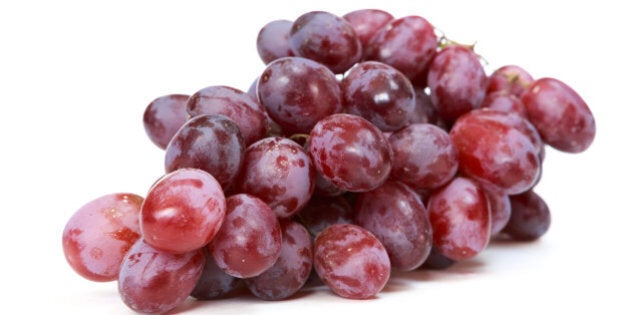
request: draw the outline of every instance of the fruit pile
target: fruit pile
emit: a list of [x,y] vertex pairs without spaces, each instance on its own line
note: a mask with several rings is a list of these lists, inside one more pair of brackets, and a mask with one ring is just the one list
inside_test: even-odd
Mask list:
[[587,150],[596,135],[594,117],[583,99],[570,87],[556,78],[534,78],[520,66],[506,65],[488,74],[473,48],[437,36],[433,26],[421,16],[395,17],[379,9],[355,10],[341,17],[322,11],[307,12],[293,21],[277,20],[264,25],[258,34],[257,50],[266,67],[247,92],[228,86],[208,86],[191,95],[168,95],[157,98],[147,106],[142,122],[150,139],[165,151],[165,174],[152,185],[144,197],[129,193],[109,194],[87,203],[71,217],[63,232],[63,249],[69,265],[82,276],[93,281],[117,281],[123,303],[139,313],[164,313],[177,307],[190,296],[200,300],[220,298],[242,286],[264,301],[288,298],[300,290],[309,279],[318,278],[338,296],[353,299],[373,298],[386,286],[392,269],[406,271],[425,268],[441,268],[475,257],[487,247],[491,239],[501,236],[521,241],[537,240],[550,226],[550,212],[543,199],[532,190],[539,180],[546,147],[575,154]]

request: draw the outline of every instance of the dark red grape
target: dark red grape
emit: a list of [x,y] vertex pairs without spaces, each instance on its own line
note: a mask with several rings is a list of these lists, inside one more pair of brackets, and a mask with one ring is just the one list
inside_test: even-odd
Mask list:
[[505,91],[495,91],[497,92],[487,93],[481,106],[482,107],[500,111],[504,112],[517,114],[522,117],[527,118],[527,111],[521,99],[518,97]]
[[455,176],[458,168],[458,154],[452,140],[446,131],[434,125],[428,124],[412,124],[392,134],[389,138],[393,153],[392,177],[405,183],[417,190],[437,188],[445,184]]
[[281,126],[284,131],[289,134],[298,133],[308,133],[317,122],[325,117],[342,111],[342,99],[340,87],[334,74],[326,67],[314,61],[298,57],[284,57],[276,60],[268,65],[260,77],[257,90],[260,102],[266,109],[270,117]]
[[335,185],[346,191],[361,192],[373,189],[381,185],[389,176],[392,165],[392,152],[387,140],[381,131],[367,120],[358,116],[347,114],[333,114],[319,121],[311,131],[309,139],[309,153],[315,167],[321,175]]
[[142,206],[140,223],[143,239],[150,245],[160,250],[176,253],[184,253],[201,248],[209,243],[217,233],[223,222],[226,209],[225,197],[221,186],[213,176],[202,170],[190,168],[176,170],[167,174],[154,184],[149,191]]
[[121,262],[129,249],[140,237],[139,214],[143,198],[137,195],[128,193],[117,193],[99,197],[82,206],[68,221],[64,229],[62,237],[63,250],[68,263],[77,273],[88,280],[97,281],[112,281],[117,279]]
[[181,94],[171,94],[156,98],[147,106],[143,115],[143,122],[146,133],[152,142],[162,149],[165,149],[173,136],[181,126],[185,123],[188,118],[188,114],[185,107],[190,96]]
[[551,217],[548,205],[539,195],[532,190],[530,190],[521,194],[509,196],[512,210],[508,223],[502,231],[513,239],[520,241],[530,241],[538,239],[548,231],[551,223]]
[[426,83],[426,74],[430,63],[436,53],[438,45],[438,41],[433,26],[425,18],[418,16],[405,16],[391,21],[377,32],[373,37],[366,49],[365,56],[367,60],[376,60],[390,65],[397,69],[407,76],[415,86],[419,82]]
[[329,68],[335,73],[343,73],[351,67],[361,59],[363,53],[361,43],[353,28],[346,20],[331,13],[322,11],[311,11],[302,15],[295,20],[290,31],[289,44],[295,55],[313,60],[322,64]]
[[315,170],[308,155],[301,146],[289,139],[280,137],[269,137],[258,141],[248,147],[245,153],[245,161],[242,172],[237,185],[237,191],[253,195],[261,199],[271,207],[279,218],[290,217],[302,208],[312,196],[314,190]]
[[458,117],[476,108],[481,107],[485,95],[487,82],[487,77],[477,55],[470,48],[459,45],[452,45],[446,47],[439,51],[431,63],[428,75],[428,85],[431,91],[431,99],[440,117],[447,121],[452,122]]
[[[459,153],[459,171],[482,183],[484,188],[505,194],[517,194],[532,188],[540,174],[540,163],[537,150],[527,136],[517,129],[510,125],[497,119],[489,119],[484,116],[486,112],[491,110],[482,109],[473,111],[459,118],[455,123],[450,132],[451,137]],[[494,111],[494,114],[506,116],[510,114]]]
[[355,222],[372,233],[382,242],[388,253],[392,268],[406,271],[416,269],[426,260],[432,246],[432,232],[427,211],[420,198],[413,190],[401,182],[389,181],[371,191],[359,194],[354,207]]
[[372,233],[356,225],[348,224],[334,224],[325,229],[316,237],[314,245],[314,267],[320,279],[336,294],[344,298],[357,299],[367,299],[375,297],[385,286],[389,279],[391,271],[391,264],[384,246]]
[[342,196],[334,196],[330,197],[324,196],[316,196],[311,198],[305,207],[300,211],[299,216],[300,220],[314,237],[318,235],[322,230],[331,225],[341,223],[353,223],[353,209],[349,202]]
[[410,124],[419,123],[427,123],[437,125],[441,127],[443,124],[440,120],[440,118],[433,104],[432,104],[430,96],[426,92],[424,88],[415,88],[415,101],[416,99],[414,110],[410,117]]
[[210,173],[226,191],[230,187],[238,174],[243,162],[245,147],[243,138],[239,127],[230,119],[222,115],[198,115],[189,120],[176,134],[166,149],[165,160],[165,169],[167,173],[182,168],[198,168]]
[[485,191],[486,197],[488,198],[491,214],[491,236],[497,235],[507,224],[511,214],[511,208],[510,199],[509,195],[503,194],[498,193],[490,191]]
[[316,172],[315,181],[315,186],[314,195],[321,196],[337,196],[343,194],[345,191],[339,187],[332,184],[329,180],[325,178],[318,172]]
[[251,278],[245,279],[245,284],[252,294],[264,300],[278,300],[285,299],[293,295],[301,289],[308,279],[312,269],[313,261],[313,247],[311,237],[305,227],[298,223],[287,219],[281,220],[282,232],[282,246],[280,256],[273,266],[258,276]]
[[473,181],[462,177],[458,177],[431,195],[428,205],[429,215],[433,229],[433,245],[438,252],[450,259],[457,261],[473,258],[488,246],[490,235],[490,212],[488,200],[483,190]]
[[503,91],[520,98],[524,92],[534,81],[533,77],[525,70],[522,67],[514,65],[506,65],[497,69],[489,76],[488,80],[487,93],[489,94],[498,91]]
[[245,144],[248,145],[264,137],[267,130],[267,120],[264,113],[265,111],[257,99],[238,89],[227,86],[218,85],[207,87],[198,91],[191,96],[187,103],[187,111],[192,116],[207,114],[218,114],[226,116],[235,122],[240,128]]
[[282,238],[280,224],[274,212],[265,202],[258,198],[247,194],[236,194],[227,198],[227,211],[224,223],[208,249],[214,258],[217,266],[227,274],[240,278],[249,278],[259,275],[271,267],[276,261],[280,255]]
[[395,131],[409,124],[410,119],[416,105],[414,89],[410,82],[401,72],[386,64],[374,61],[366,61],[358,64],[349,70],[341,82],[341,88],[345,107],[348,113],[357,115],[365,118],[384,131]]
[[123,260],[118,281],[118,289],[123,302],[133,310],[140,313],[165,313],[182,304],[192,291],[200,276],[205,262],[205,258],[201,250],[193,251],[181,254],[172,254],[155,249],[140,239],[131,248]]
[[373,36],[388,23],[395,18],[389,13],[385,11],[377,9],[360,9],[358,10],[352,11],[342,16],[353,28],[362,45],[364,48],[368,46]]
[[259,32],[257,38],[257,47],[258,53],[263,62],[267,64],[277,59],[294,55],[289,44],[289,36],[293,22],[286,20],[274,20],[263,26]]
[[585,151],[593,142],[596,131],[595,121],[593,115],[585,101],[573,89],[563,82],[553,78],[542,78],[535,81],[522,95],[522,99],[527,109],[529,119],[539,132],[543,140],[552,147],[561,151],[571,153],[577,153]]
[[209,300],[221,298],[238,289],[242,284],[242,279],[229,275],[219,268],[213,258],[205,247],[203,251],[206,259],[202,273],[193,290],[191,296],[199,300]]

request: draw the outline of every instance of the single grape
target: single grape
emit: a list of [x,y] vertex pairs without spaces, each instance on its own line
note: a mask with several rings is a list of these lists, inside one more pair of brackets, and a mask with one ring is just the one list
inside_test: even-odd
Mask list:
[[487,93],[489,94],[498,91],[503,91],[520,98],[524,92],[534,81],[533,77],[525,70],[521,67],[516,65],[506,65],[497,69],[489,76],[488,80]]
[[256,277],[245,279],[245,283],[250,292],[259,298],[266,300],[280,300],[285,299],[293,295],[301,289],[308,279],[312,269],[313,261],[313,247],[311,237],[305,227],[300,224],[289,219],[285,219],[280,221],[282,229],[282,244],[280,256],[274,265],[264,272]]
[[375,297],[385,286],[389,279],[391,271],[391,264],[384,246],[372,233],[356,225],[348,224],[334,224],[325,229],[316,237],[314,245],[314,267],[320,279],[336,294],[342,297],[352,299],[367,299]]
[[520,97],[518,97],[505,91],[496,91],[491,93],[487,93],[482,103],[481,107],[488,108],[504,112],[517,114],[522,117],[527,118],[527,111]]
[[457,177],[441,189],[434,191],[430,198],[428,205],[429,216],[433,230],[433,245],[438,252],[450,259],[457,261],[473,258],[488,246],[490,235],[490,212],[488,200],[483,190],[473,181],[463,177]]
[[160,250],[175,253],[184,253],[201,248],[208,244],[217,233],[223,222],[226,209],[225,197],[221,186],[213,176],[203,170],[190,168],[185,168],[174,171],[165,175],[151,187],[142,206],[140,223],[143,239],[150,245]]
[[401,182],[393,181],[388,181],[372,191],[359,194],[354,207],[355,220],[356,224],[368,230],[378,238],[386,249],[390,259],[392,268],[406,271],[418,268],[427,258],[432,246],[432,231],[427,211],[420,198],[413,190]]
[[522,95],[522,99],[527,109],[529,119],[539,132],[543,140],[552,147],[561,151],[571,153],[577,153],[585,151],[593,142],[596,131],[595,121],[593,115],[585,101],[570,86],[559,80],[552,78],[542,78],[535,81]]
[[352,11],[342,16],[353,28],[363,47],[367,47],[374,36],[378,31],[395,18],[389,13],[385,11],[377,9],[360,9],[358,10]]
[[218,267],[226,273],[238,278],[249,278],[259,275],[271,267],[276,261],[280,255],[282,238],[280,224],[273,210],[262,200],[254,196],[246,194],[236,194],[227,198],[227,211],[224,223],[213,241],[209,245],[208,250],[212,255]]
[[539,195],[532,190],[530,190],[521,194],[509,196],[512,210],[508,223],[502,231],[513,239],[520,241],[530,241],[538,239],[548,231],[551,223],[551,217],[548,205]]
[[294,22],[290,31],[289,44],[295,55],[313,60],[322,64],[329,68],[335,73],[343,73],[351,67],[361,59],[363,53],[361,43],[353,28],[346,20],[331,13],[322,11],[312,11],[299,16]]
[[[511,125],[496,119],[490,119],[483,115],[492,110],[479,109],[471,112],[459,118],[453,126],[450,132],[451,137],[459,153],[459,168],[460,172],[480,182],[487,189],[506,194],[518,194],[531,188],[537,180],[540,174],[540,162],[538,156],[538,151],[527,136]],[[507,113],[494,111],[490,114],[507,116]]]
[[445,184],[455,176],[458,168],[458,153],[450,136],[446,131],[432,124],[412,124],[392,134],[389,138],[389,142],[392,148],[393,156],[392,178],[402,181],[416,190],[429,190],[437,188]]
[[490,231],[491,236],[497,235],[506,226],[511,215],[510,195],[502,194],[491,191],[485,191],[486,197],[488,198],[491,214],[491,233]]
[[316,237],[322,230],[331,225],[341,223],[354,223],[353,216],[353,209],[350,203],[342,196],[314,196],[300,212],[298,215],[300,220],[310,232],[313,237]]
[[119,293],[124,303],[133,310],[139,313],[158,313],[162,314],[174,309],[183,303],[190,294],[201,275],[205,261],[204,255],[201,250],[192,251],[181,254],[173,254],[157,250],[140,239],[131,248],[123,260],[118,281],[118,287]]
[[257,38],[257,47],[258,53],[263,62],[267,64],[277,59],[294,55],[289,44],[289,36],[293,22],[288,20],[274,20],[263,26],[259,32]]
[[199,300],[209,300],[218,299],[224,297],[230,293],[235,292],[242,284],[242,279],[229,275],[219,268],[213,258],[204,247],[203,252],[206,259],[202,273],[193,290],[191,296]]
[[189,120],[175,135],[166,150],[165,159],[165,169],[167,173],[183,168],[198,168],[210,173],[220,184],[224,190],[228,190],[237,176],[242,165],[245,149],[244,141],[239,127],[230,119],[222,115],[198,115]]
[[383,133],[375,126],[363,118],[349,114],[333,114],[319,121],[312,130],[309,137],[309,153],[315,167],[321,175],[335,185],[346,191],[361,192],[373,189],[381,185],[389,176],[392,164],[392,151]]
[[137,195],[129,193],[116,193],[99,197],[87,203],[77,210],[67,222],[62,235],[62,242],[65,257],[70,266],[80,275],[88,280],[101,282],[117,280],[121,262],[131,246],[140,238],[139,215],[143,198]]
[[288,134],[299,133],[308,133],[317,122],[325,117],[342,111],[342,99],[340,87],[334,74],[328,68],[314,61],[299,57],[284,57],[276,60],[268,65],[260,77],[257,89],[260,102],[266,109],[270,117],[281,126],[284,132]]
[[190,96],[181,94],[171,94],[159,97],[155,99],[147,106],[143,115],[143,122],[145,131],[152,142],[162,149],[165,149],[173,136],[181,126],[185,123],[188,118],[188,114],[185,107]]
[[367,46],[365,56],[367,60],[373,60],[382,62],[390,65],[397,69],[407,76],[414,85],[421,85],[426,84],[426,74],[430,63],[436,53],[438,45],[438,40],[433,27],[425,18],[418,16],[405,16],[391,21],[377,32],[373,37],[369,45]]
[[300,210],[308,201],[314,192],[315,170],[308,155],[302,147],[293,141],[283,137],[269,137],[258,141],[247,148],[243,167],[237,188],[239,192],[250,194],[260,198],[272,208],[278,217],[286,218],[291,216]]
[[232,87],[219,85],[209,86],[198,91],[191,96],[187,103],[187,111],[192,117],[205,114],[218,114],[226,116],[235,122],[240,128],[245,144],[248,145],[264,137],[267,130],[267,120],[265,116],[265,110],[257,99],[242,91]]
[[358,64],[348,71],[341,82],[341,88],[345,107],[348,113],[363,117],[384,131],[396,131],[408,124],[416,105],[414,89],[410,82],[401,72],[386,64],[375,61],[366,61]]
[[459,45],[452,45],[444,48],[438,52],[431,63],[428,75],[428,85],[431,91],[431,99],[440,117],[447,121],[452,122],[458,117],[474,109],[481,107],[485,94],[487,82],[487,77],[478,57],[470,48]]

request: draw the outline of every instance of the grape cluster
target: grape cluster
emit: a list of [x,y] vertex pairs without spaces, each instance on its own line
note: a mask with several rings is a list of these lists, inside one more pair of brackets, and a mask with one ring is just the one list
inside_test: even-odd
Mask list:
[[586,150],[595,138],[595,120],[584,100],[569,86],[555,78],[534,78],[520,66],[506,65],[488,74],[473,48],[437,36],[433,26],[420,15],[397,18],[382,10],[362,9],[340,16],[321,11],[307,12],[293,21],[277,20],[262,26],[257,39],[258,54],[266,66],[247,92],[228,86],[208,86],[191,95],[176,94],[159,97],[149,104],[142,119],[150,140],[165,151],[164,175],[155,182],[144,197],[129,193],[109,194],[87,203],[70,218],[63,232],[63,249],[69,265],[82,276],[93,281],[117,281],[123,303],[139,313],[162,313],[174,309],[190,296],[202,300],[219,298],[242,287],[263,300],[282,300],[298,292],[309,279],[318,278],[338,296],[353,299],[373,298],[386,286],[392,270],[408,271],[423,268],[444,268],[477,255],[497,236],[523,241],[539,239],[550,227],[550,211],[542,198],[532,190],[540,179],[546,147],[573,154]]

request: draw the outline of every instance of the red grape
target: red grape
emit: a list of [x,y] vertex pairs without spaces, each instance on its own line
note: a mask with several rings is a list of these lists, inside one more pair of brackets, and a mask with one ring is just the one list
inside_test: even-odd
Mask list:
[[488,80],[487,93],[489,94],[498,91],[506,92],[520,98],[524,92],[534,81],[533,77],[525,70],[521,67],[516,65],[506,65],[497,69],[489,76]]
[[319,121],[311,131],[308,144],[310,156],[318,172],[325,178],[343,190],[357,192],[367,191],[376,188],[386,180],[390,174],[392,162],[392,151],[383,133],[375,126],[368,121],[358,116],[347,114],[333,114]]
[[143,122],[146,133],[152,142],[162,149],[165,149],[171,139],[180,127],[185,123],[188,118],[188,114],[186,110],[186,106],[189,96],[180,94],[171,94],[155,98],[146,108],[143,117]]
[[230,187],[238,174],[244,158],[245,147],[240,129],[232,120],[222,115],[199,115],[189,120],[175,135],[167,147],[165,157],[165,169],[167,173],[182,168],[198,168],[210,173],[220,184],[226,190]]
[[322,11],[311,11],[299,16],[294,22],[290,32],[289,40],[289,44],[295,55],[313,60],[326,66],[335,73],[343,73],[361,59],[362,55],[362,46],[353,28],[346,20],[331,13]]
[[334,74],[326,67],[314,61],[299,57],[284,57],[276,60],[268,65],[260,77],[257,89],[259,99],[271,118],[280,125],[284,132],[289,134],[298,133],[308,133],[319,120],[329,115],[340,112],[342,108],[341,90]]
[[182,304],[192,291],[202,272],[205,260],[202,251],[198,250],[180,254],[172,254],[155,249],[140,239],[131,248],[122,262],[118,283],[119,293],[124,303],[136,312],[143,313],[165,313]]
[[497,235],[506,225],[511,216],[511,212],[510,195],[502,194],[490,191],[485,191],[486,195],[488,199],[491,213],[491,233],[490,231],[491,236]]
[[251,278],[245,279],[245,283],[252,294],[264,300],[279,300],[288,298],[302,288],[308,279],[312,269],[313,259],[313,249],[311,237],[305,227],[298,223],[287,219],[281,221],[282,233],[282,246],[280,256],[273,266],[258,276]]
[[262,27],[257,36],[257,47],[258,53],[263,62],[267,64],[277,59],[294,55],[289,44],[289,36],[293,22],[286,20],[274,20]]
[[290,217],[302,208],[308,201],[312,195],[314,190],[315,170],[307,154],[301,146],[287,138],[277,137],[269,137],[258,141],[248,147],[245,153],[245,161],[237,188],[239,192],[250,194],[260,198],[272,208],[278,217]]
[[502,232],[510,236],[512,239],[520,241],[530,241],[538,239],[547,232],[550,226],[551,220],[550,212],[547,204],[539,195],[532,190],[520,194],[510,196],[510,200],[512,211],[508,222]]
[[450,259],[458,261],[472,258],[480,253],[489,244],[491,223],[489,204],[484,192],[474,181],[461,177],[457,177],[444,187],[434,192],[430,197],[428,208],[430,218],[433,229],[433,244],[438,252]]
[[389,279],[391,271],[391,264],[384,246],[373,234],[361,227],[350,224],[335,224],[326,228],[316,237],[314,247],[314,267],[321,280],[336,294],[344,298],[357,299],[367,299],[375,297],[385,286]]
[[229,275],[240,278],[249,278],[259,275],[271,267],[276,261],[280,255],[282,238],[280,224],[273,210],[259,198],[245,194],[236,194],[227,198],[227,212],[224,223],[213,241],[208,248],[219,268]]
[[143,198],[137,195],[128,193],[117,193],[99,197],[84,205],[74,213],[67,223],[64,229],[62,239],[63,248],[66,259],[70,266],[81,276],[91,281],[112,281],[117,279],[122,259],[132,245],[140,238],[139,215]]
[[353,28],[361,43],[362,47],[366,48],[376,33],[395,18],[389,13],[385,11],[377,9],[360,9],[358,10],[352,11],[342,16]]
[[426,259],[429,254],[432,244],[432,232],[427,211],[420,198],[413,190],[401,182],[389,181],[371,191],[359,194],[354,207],[355,223],[371,232],[382,242],[388,253],[392,267],[401,270],[413,270],[420,266]]
[[174,171],[162,177],[149,191],[142,206],[141,213],[141,229],[144,240],[150,245],[160,250],[176,253],[184,253],[201,248],[209,243],[222,225],[226,209],[225,197],[222,188],[213,176],[203,170],[188,168]]
[[452,45],[446,47],[439,51],[431,63],[428,75],[428,85],[431,90],[431,100],[440,116],[444,120],[452,122],[458,117],[468,112],[473,109],[481,107],[485,94],[487,82],[487,77],[477,55],[468,47],[457,45]]
[[365,118],[384,131],[395,131],[409,124],[410,117],[414,110],[416,105],[414,89],[410,82],[401,72],[386,64],[374,61],[367,61],[359,63],[349,70],[341,82],[341,86],[344,103],[348,113],[357,115]]
[[542,78],[535,81],[522,95],[522,99],[527,109],[528,117],[539,132],[543,140],[551,146],[563,152],[576,153],[583,152],[590,146],[594,139],[596,131],[595,120],[587,104],[573,89],[563,82],[553,78]]
[[497,92],[487,93],[481,106],[482,107],[488,108],[504,112],[517,114],[523,117],[527,118],[527,111],[520,97],[518,97],[505,91],[495,91]]

